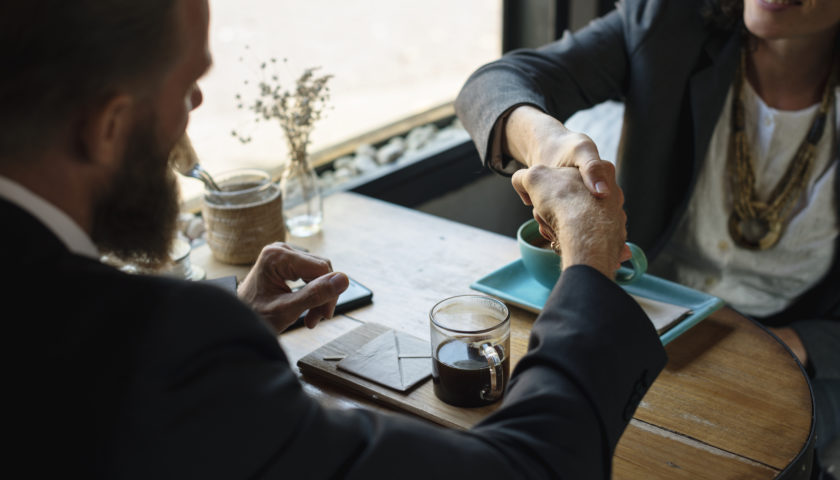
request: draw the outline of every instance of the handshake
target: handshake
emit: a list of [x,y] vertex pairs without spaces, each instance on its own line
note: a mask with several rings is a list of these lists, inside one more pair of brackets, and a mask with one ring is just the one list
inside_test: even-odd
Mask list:
[[539,233],[549,241],[555,251],[562,251],[563,268],[579,264],[589,265],[612,279],[621,262],[632,258],[629,247],[625,244],[626,234],[626,215],[622,208],[624,200],[623,194],[615,181],[615,169],[611,163],[598,159],[597,170],[602,173],[602,192],[591,193],[585,184],[580,170],[576,167],[553,167],[538,165],[515,172],[512,178],[513,186],[525,204],[533,206],[533,215],[539,226]]
[[[539,226],[539,233],[551,242],[553,249],[563,251],[563,268],[583,264],[594,268],[611,279],[622,262],[633,257],[626,243],[626,215],[622,209],[624,197],[615,180],[615,169],[611,163],[598,159],[589,172],[595,171],[601,175],[600,188],[593,194],[586,184],[579,167],[555,167],[539,165],[517,171],[512,178],[513,186],[525,204],[533,206],[533,215]],[[313,329],[322,319],[333,317],[338,296],[349,287],[349,279],[344,273],[333,272],[330,260],[294,249],[285,243],[274,243],[263,248],[254,266],[238,288],[238,296],[271,324],[278,333],[289,327],[305,312],[304,325]],[[307,285],[293,292],[286,281],[303,280]]]

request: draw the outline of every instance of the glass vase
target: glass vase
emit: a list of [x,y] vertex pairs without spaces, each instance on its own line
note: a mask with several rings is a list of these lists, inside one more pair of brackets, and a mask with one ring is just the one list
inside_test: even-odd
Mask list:
[[322,199],[318,183],[318,178],[314,170],[310,166],[306,155],[301,158],[293,157],[286,166],[281,176],[280,185],[283,202],[283,216],[287,231],[290,235],[298,237],[307,237],[320,232],[323,217],[322,210]]

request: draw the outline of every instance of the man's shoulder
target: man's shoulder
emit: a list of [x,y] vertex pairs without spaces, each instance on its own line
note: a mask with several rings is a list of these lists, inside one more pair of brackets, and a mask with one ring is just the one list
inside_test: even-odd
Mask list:
[[119,342],[126,345],[154,338],[156,342],[177,342],[176,337],[183,336],[193,339],[230,335],[243,331],[253,335],[265,335],[269,330],[253,311],[236,297],[235,293],[210,282],[196,282],[156,275],[129,274],[93,259],[80,256],[65,250],[12,270],[14,277],[8,276],[3,281],[5,293],[10,299],[9,304],[19,306],[23,317],[29,319],[19,327],[31,331],[35,338],[42,338],[37,332],[49,331],[55,333],[50,337],[64,348],[102,348],[106,342]]
[[[169,331],[170,335],[182,330],[186,332],[192,331],[193,335],[219,330],[230,332],[256,326],[262,330],[264,326],[253,311],[236,297],[236,291],[224,287],[222,283],[189,281],[161,275],[146,275],[128,274],[96,262],[86,262],[76,257],[80,264],[78,270],[70,267],[67,272],[79,272],[79,281],[89,284],[79,292],[81,299],[100,291],[108,299],[103,301],[112,314],[122,315],[149,329]],[[66,277],[68,281],[76,275],[71,273]]]

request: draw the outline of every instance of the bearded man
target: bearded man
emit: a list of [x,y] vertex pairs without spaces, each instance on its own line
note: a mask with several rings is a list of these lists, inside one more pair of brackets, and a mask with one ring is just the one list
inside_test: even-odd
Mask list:
[[[202,102],[196,80],[209,68],[207,0],[30,0],[0,3],[0,215],[3,225],[0,265],[4,268],[3,297],[15,317],[5,316],[13,346],[7,360],[4,430],[12,444],[10,470],[35,478],[411,478],[609,478],[613,450],[641,398],[665,363],[665,352],[647,316],[611,278],[620,260],[625,235],[620,193],[598,201],[589,195],[576,169],[535,169],[517,174],[518,189],[555,231],[568,260],[563,276],[533,329],[532,350],[518,364],[501,409],[469,432],[447,430],[407,417],[325,408],[304,392],[275,337],[306,309],[309,328],[333,314],[338,295],[349,285],[346,275],[331,271],[329,261],[301,253],[281,244],[266,247],[239,289],[240,300],[216,286],[155,276],[126,274],[99,261],[103,253],[154,266],[166,259],[179,205],[168,153],[185,132],[189,112]],[[290,293],[284,280],[307,280],[305,288]],[[565,213],[576,204],[580,215]]]

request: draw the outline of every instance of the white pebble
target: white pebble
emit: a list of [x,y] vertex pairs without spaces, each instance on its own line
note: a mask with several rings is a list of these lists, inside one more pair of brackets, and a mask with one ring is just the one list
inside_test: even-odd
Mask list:
[[373,157],[369,155],[357,155],[354,160],[355,162],[355,167],[358,172],[367,172],[376,169],[379,165]]
[[355,176],[355,172],[349,168],[340,168],[335,170],[334,178],[336,183],[340,183],[349,179]]
[[376,155],[377,162],[381,165],[384,165],[392,162],[399,158],[405,152],[405,142],[401,137],[396,137],[387,144],[379,149]]
[[338,159],[334,161],[333,168],[336,170],[343,169],[347,169],[356,170],[355,159],[351,156],[346,156]]
[[355,154],[356,156],[365,155],[372,157],[376,157],[376,148],[369,144],[362,144],[357,147]]
[[406,137],[406,151],[416,151],[422,149],[434,135],[436,131],[436,127],[432,124],[413,128]]

